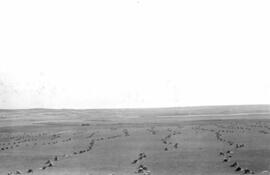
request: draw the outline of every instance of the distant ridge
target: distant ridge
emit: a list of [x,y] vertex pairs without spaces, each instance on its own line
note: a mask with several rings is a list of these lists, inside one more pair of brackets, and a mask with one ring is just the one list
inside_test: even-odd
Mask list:
[[262,104],[257,105],[229,105],[207,106],[195,106],[181,107],[147,108],[132,108],[104,109],[54,109],[42,108],[20,109],[0,109],[0,113],[7,113],[11,112],[18,113],[24,112],[35,113],[52,113],[57,114],[65,112],[71,112],[83,114],[95,114],[95,113],[107,115],[115,115],[119,114],[124,115],[148,115],[152,116],[153,115],[157,116],[164,115],[168,116],[173,115],[195,115],[218,114],[235,114],[242,113],[246,114],[252,113],[250,114],[257,113],[270,113],[270,105]]
[[4,109],[0,110],[0,126],[17,125],[24,125],[26,124],[31,125],[34,123],[71,123],[76,123],[87,122],[103,124],[113,122],[117,123],[134,122],[155,122],[162,121],[173,122],[177,120],[206,120],[229,119],[270,119],[270,105],[226,105],[222,106],[201,106],[179,107],[155,108],[134,108],[112,109],[48,109],[44,108],[22,109]]

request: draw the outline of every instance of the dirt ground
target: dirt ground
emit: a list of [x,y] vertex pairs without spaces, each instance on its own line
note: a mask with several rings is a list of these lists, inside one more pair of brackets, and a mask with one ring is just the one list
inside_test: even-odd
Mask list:
[[253,112],[248,110],[240,113],[229,113],[222,111],[208,113],[197,111],[191,108],[192,113],[188,115],[186,109],[181,112],[155,111],[148,110],[144,111],[98,110],[93,111],[71,110],[51,110],[47,109],[0,111],[0,174],[34,174],[41,175],[50,174],[69,175],[73,174],[94,175],[132,175],[137,174],[172,175],[251,174],[269,174],[270,168],[270,115],[265,111],[259,111],[252,108]]

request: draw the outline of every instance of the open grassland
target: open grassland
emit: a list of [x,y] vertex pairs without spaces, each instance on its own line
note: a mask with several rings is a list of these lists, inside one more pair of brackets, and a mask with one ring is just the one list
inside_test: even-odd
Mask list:
[[93,110],[64,110],[42,109],[18,110],[0,110],[0,174],[34,174],[41,175],[50,174],[69,175],[73,174],[92,175],[107,175],[111,174],[118,175],[150,174],[157,175],[178,175],[253,174],[269,174],[270,168],[270,106],[224,106],[222,107],[203,107],[144,109],[119,109],[111,110],[107,109]]

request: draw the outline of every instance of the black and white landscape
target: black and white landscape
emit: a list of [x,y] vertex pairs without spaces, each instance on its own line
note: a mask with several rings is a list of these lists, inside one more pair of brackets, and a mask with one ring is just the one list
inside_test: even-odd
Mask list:
[[74,174],[97,175],[132,175],[136,174],[141,175],[182,175],[253,174],[269,174],[270,168],[270,105],[250,105],[248,106],[220,106],[173,108],[125,109],[91,109],[87,110],[57,109],[0,110],[0,174],[61,174],[70,175]]
[[270,175],[270,23],[270,0],[74,0],[0,0],[0,175],[168,175]]

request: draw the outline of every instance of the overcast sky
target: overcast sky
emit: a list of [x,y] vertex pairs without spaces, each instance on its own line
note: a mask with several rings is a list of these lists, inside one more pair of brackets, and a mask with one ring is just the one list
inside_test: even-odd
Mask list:
[[212,105],[249,104],[270,104],[270,21],[270,2],[266,0],[228,0],[224,1],[212,0],[77,0],[48,0],[44,1],[32,0],[9,0],[0,2],[0,108],[100,108],[145,107]]

